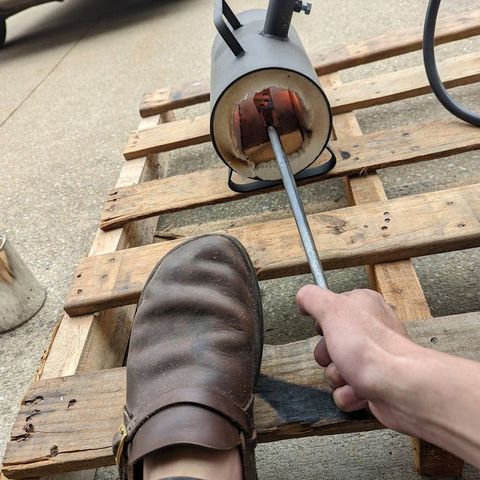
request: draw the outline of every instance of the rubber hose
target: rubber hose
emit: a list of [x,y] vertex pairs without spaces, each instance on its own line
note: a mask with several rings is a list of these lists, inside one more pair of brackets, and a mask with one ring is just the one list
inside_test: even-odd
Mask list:
[[424,31],[423,52],[424,62],[428,79],[431,85],[433,92],[444,107],[454,115],[462,120],[476,126],[480,126],[480,115],[466,109],[460,105],[450,96],[441,79],[437,68],[435,56],[435,33],[438,14],[441,3],[441,0],[430,0],[427,11]]

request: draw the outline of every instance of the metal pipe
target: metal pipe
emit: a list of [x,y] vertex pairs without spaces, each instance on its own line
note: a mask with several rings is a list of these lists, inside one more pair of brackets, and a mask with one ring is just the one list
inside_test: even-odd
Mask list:
[[270,0],[266,16],[263,33],[266,35],[270,35],[282,38],[287,38],[289,32],[292,16],[298,0]]
[[324,271],[319,258],[315,244],[299,193],[294,176],[292,172],[288,158],[284,150],[278,133],[274,127],[268,126],[268,132],[269,138],[277,161],[284,185],[303,245],[315,282],[319,287],[328,288]]

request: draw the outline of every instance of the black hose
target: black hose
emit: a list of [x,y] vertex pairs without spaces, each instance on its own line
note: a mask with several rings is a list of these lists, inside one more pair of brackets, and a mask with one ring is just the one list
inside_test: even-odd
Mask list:
[[454,101],[447,91],[441,79],[437,68],[435,56],[435,34],[438,12],[441,4],[441,0],[430,0],[427,11],[424,32],[423,53],[426,72],[433,91],[437,98],[447,110],[457,117],[467,122],[476,126],[480,126],[480,115],[466,109]]

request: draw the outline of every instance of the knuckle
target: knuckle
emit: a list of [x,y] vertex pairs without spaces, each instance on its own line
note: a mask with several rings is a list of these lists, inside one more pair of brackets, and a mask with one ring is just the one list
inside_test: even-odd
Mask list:
[[383,298],[382,295],[378,292],[374,290],[368,289],[363,289],[362,291],[364,295],[365,295],[372,299],[378,299]]
[[360,302],[367,302],[371,305],[377,305],[384,302],[384,298],[379,292],[369,289],[360,289],[354,291],[353,300]]
[[297,295],[297,299],[299,302],[303,302],[311,298],[315,295],[315,291],[316,287],[312,285],[308,285],[303,287],[298,291]]

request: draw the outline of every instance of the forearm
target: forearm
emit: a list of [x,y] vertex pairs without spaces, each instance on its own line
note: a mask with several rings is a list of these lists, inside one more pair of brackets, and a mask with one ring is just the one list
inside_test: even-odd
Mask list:
[[480,364],[464,359],[451,356],[431,350],[417,347],[412,354],[395,356],[391,363],[391,375],[387,381],[388,387],[383,389],[388,404],[397,411],[398,424],[392,427],[447,449],[480,469],[480,416],[478,412],[480,404]]
[[468,360],[443,354],[418,346],[410,340],[404,327],[392,309],[377,292],[360,290],[338,294],[313,286],[306,286],[298,293],[297,300],[300,311],[315,318],[317,328],[323,335],[314,352],[316,361],[325,369],[325,377],[333,393],[334,402],[343,410],[349,412],[363,408],[368,404],[373,414],[386,426],[423,439],[444,448],[480,468],[480,416],[478,412],[480,404],[480,365]]

